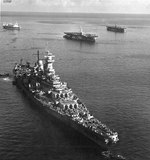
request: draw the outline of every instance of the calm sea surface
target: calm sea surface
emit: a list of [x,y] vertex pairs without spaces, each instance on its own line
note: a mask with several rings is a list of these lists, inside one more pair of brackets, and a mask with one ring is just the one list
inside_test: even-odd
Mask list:
[[[114,152],[122,154],[130,160],[150,160],[150,15],[130,15],[108,14],[35,14],[11,13],[7,14],[2,15],[2,22],[18,22],[22,27],[20,31],[11,31],[0,29],[0,72],[7,72],[11,73],[15,62],[19,62],[22,57],[24,62],[29,61],[34,62],[36,58],[35,54],[38,49],[41,51],[41,59],[46,48],[56,55],[56,61],[54,65],[57,74],[61,77],[62,81],[66,81],[72,89],[86,105],[89,110],[100,120],[112,129],[118,132],[120,141],[113,148]],[[32,105],[21,92],[12,85],[11,80],[0,79],[0,160],[80,160],[104,160],[99,155],[98,148],[84,137],[73,131],[72,129],[64,127],[61,123],[57,123],[47,115]],[[63,38],[63,31],[78,31],[81,25],[84,32],[96,33],[99,36],[95,44],[67,40]],[[117,24],[126,26],[128,28],[126,33],[122,34],[118,33],[108,32],[104,26],[108,24]]]

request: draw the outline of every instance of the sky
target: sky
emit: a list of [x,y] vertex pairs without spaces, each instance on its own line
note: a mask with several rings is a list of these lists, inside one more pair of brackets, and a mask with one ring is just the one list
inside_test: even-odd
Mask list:
[[136,14],[141,13],[146,14],[150,14],[150,0],[12,0],[12,2],[10,3],[4,3],[5,0],[0,0],[1,2],[1,10],[4,11],[14,11],[33,12],[71,12],[100,13],[134,13]]

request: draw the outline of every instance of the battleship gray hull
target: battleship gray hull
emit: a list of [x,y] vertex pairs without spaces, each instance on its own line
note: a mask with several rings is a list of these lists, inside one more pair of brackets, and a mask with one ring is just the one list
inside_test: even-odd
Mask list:
[[86,128],[75,121],[73,121],[70,119],[71,118],[65,115],[62,115],[51,109],[50,107],[46,106],[45,106],[41,103],[35,98],[34,99],[34,95],[23,85],[22,80],[18,78],[13,81],[13,85],[14,83],[21,91],[21,92],[25,94],[28,98],[35,106],[40,108],[50,115],[51,116],[56,119],[68,126],[72,128],[81,134],[85,136],[89,139],[96,144],[101,147],[102,150],[108,150],[108,146],[105,142],[105,140],[103,136],[101,136],[87,128]]

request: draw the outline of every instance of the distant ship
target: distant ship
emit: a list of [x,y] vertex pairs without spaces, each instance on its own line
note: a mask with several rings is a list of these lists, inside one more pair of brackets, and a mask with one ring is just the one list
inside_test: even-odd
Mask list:
[[102,149],[107,150],[110,144],[115,144],[118,140],[118,132],[112,131],[104,124],[92,115],[85,105],[81,101],[73,92],[71,88],[69,88],[66,82],[61,82],[60,77],[55,74],[55,70],[53,67],[54,59],[54,55],[47,50],[46,53],[45,59],[40,60],[39,57],[39,50],[37,54],[38,55],[37,62],[32,67],[29,62],[25,64],[22,64],[22,59],[19,64],[16,64],[13,70],[14,78],[13,84],[17,86],[35,105],[37,107],[39,107],[44,110],[55,119],[66,124],[66,127],[71,127],[79,132],[95,143],[99,145]]
[[99,35],[87,33],[83,33],[81,29],[80,32],[64,32],[65,35],[63,36],[64,38],[73,40],[84,41],[95,42],[95,41],[98,36]]
[[11,23],[5,23],[4,25],[3,23],[3,28],[9,30],[20,30],[21,28],[18,24],[18,23],[13,24]]
[[127,28],[119,26],[115,25],[116,26],[106,26],[107,30],[107,31],[118,32],[123,33],[127,30],[125,29]]

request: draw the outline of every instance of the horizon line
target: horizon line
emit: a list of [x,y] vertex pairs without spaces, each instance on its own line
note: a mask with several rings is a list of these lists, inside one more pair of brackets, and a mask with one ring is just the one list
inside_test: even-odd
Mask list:
[[30,11],[2,11],[1,9],[1,12],[7,12],[22,13],[58,13],[63,14],[61,13],[66,13],[71,14],[69,13],[74,14],[121,14],[125,15],[126,13],[126,15],[131,14],[136,15],[140,14],[141,16],[141,14],[146,15],[150,15],[150,13],[127,13],[123,12],[125,13],[121,12],[88,12],[90,13],[86,12],[50,12],[38,11],[34,12],[36,11],[31,12],[33,11],[28,12]]

